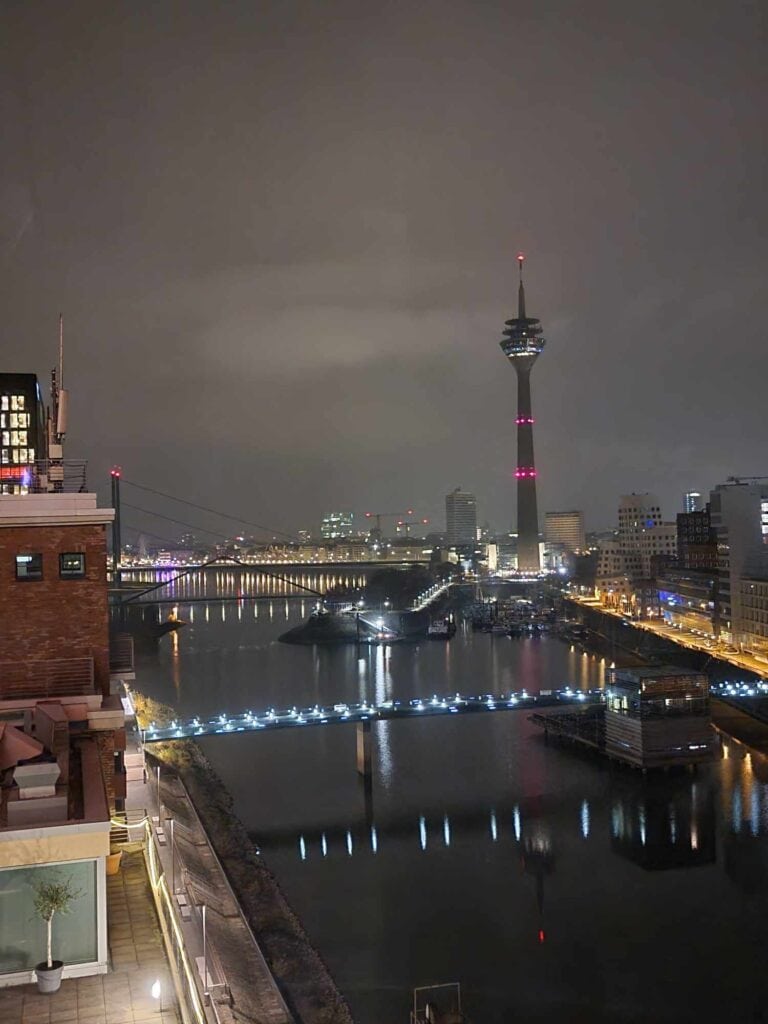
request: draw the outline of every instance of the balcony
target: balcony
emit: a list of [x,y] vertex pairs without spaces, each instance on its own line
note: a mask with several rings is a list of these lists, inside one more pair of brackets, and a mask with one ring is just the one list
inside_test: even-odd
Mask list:
[[4,465],[0,467],[0,482],[11,485],[19,490],[15,493],[82,493],[87,491],[86,470],[88,462],[80,460],[38,460],[33,463],[22,465]]
[[94,693],[94,662],[92,656],[66,659],[14,661],[0,662],[0,700],[15,700],[85,695]]

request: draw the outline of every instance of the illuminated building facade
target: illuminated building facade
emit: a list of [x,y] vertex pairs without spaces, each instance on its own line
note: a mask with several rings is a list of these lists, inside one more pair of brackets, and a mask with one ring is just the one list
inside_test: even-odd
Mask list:
[[567,511],[563,512],[545,512],[545,543],[552,545],[562,545],[564,550],[571,553],[584,551],[586,547],[583,511]]
[[522,572],[538,572],[540,568],[536,479],[533,439],[533,423],[530,381],[531,369],[545,346],[540,320],[526,316],[524,288],[522,274],[524,257],[521,253],[518,257],[520,276],[518,298],[518,317],[506,321],[501,347],[514,367],[518,377],[517,428],[517,466],[515,472],[517,492],[518,570]]
[[704,507],[704,502],[701,493],[696,491],[685,492],[684,499],[684,513],[700,512]]
[[727,641],[768,661],[768,603],[765,592],[768,581],[768,477],[731,478],[710,493],[710,516],[718,547],[720,593],[719,598],[720,635]]
[[331,512],[323,517],[321,525],[321,535],[323,539],[328,540],[343,539],[352,536],[353,532],[353,512]]
[[45,458],[44,446],[45,433],[43,404],[36,374],[1,373],[0,378],[0,494],[26,494],[31,484],[35,460]]

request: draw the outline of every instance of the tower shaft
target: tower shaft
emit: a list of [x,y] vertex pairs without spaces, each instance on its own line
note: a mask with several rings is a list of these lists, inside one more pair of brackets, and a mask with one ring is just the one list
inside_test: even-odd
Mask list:
[[517,435],[517,463],[516,474],[517,488],[518,570],[538,572],[540,568],[536,482],[533,437],[533,424],[529,367],[517,365],[518,382]]

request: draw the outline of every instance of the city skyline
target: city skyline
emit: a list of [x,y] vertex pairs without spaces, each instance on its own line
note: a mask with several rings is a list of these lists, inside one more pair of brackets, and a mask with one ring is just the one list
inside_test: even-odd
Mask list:
[[[207,504],[214,491],[232,512],[295,532],[334,506],[357,509],[417,506],[435,521],[450,482],[460,478],[498,529],[514,527],[515,481],[509,455],[509,384],[490,339],[514,300],[514,253],[519,247],[535,257],[528,281],[557,352],[537,368],[539,509],[582,508],[591,529],[610,524],[616,496],[638,486],[656,492],[671,514],[685,485],[707,490],[729,476],[762,472],[762,388],[766,205],[755,168],[764,163],[758,14],[733,11],[724,36],[717,6],[680,4],[676,20],[653,6],[635,14],[588,9],[576,24],[554,12],[538,21],[457,5],[451,21],[424,7],[408,16],[350,6],[344,35],[307,8],[300,33],[286,15],[260,20],[243,7],[223,15],[193,4],[173,22],[104,10],[95,21],[56,11],[44,22],[22,6],[7,15],[0,212],[4,370],[35,372],[43,382],[54,363],[58,312],[65,312],[66,370],[73,398],[67,451],[88,460],[105,496],[110,465],[122,463],[127,477]],[[253,51],[281,53],[284,39],[292,52],[291,75],[279,60],[252,62]],[[721,326],[737,309],[740,327],[723,345]],[[521,58],[511,66],[503,39],[516,37]],[[515,160],[518,138],[531,139],[526,161]],[[55,56],[68,50],[85,60],[63,64]],[[211,55],[212,36],[228,60]],[[721,401],[724,383],[739,402]]]

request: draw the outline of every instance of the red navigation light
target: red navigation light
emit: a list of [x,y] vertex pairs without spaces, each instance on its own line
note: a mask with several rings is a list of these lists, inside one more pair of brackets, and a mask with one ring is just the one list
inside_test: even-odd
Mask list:
[[430,521],[426,518],[425,517],[422,521],[423,524],[428,524],[429,522]]
[[525,260],[525,256],[524,253],[520,252],[517,255],[517,260],[521,263]]
[[408,515],[413,515],[414,513],[414,511],[415,510],[411,509],[406,510],[406,511]]
[[111,476],[119,478],[121,475],[121,468],[119,467],[113,467],[111,471]]
[[543,929],[540,929],[538,933],[538,940],[541,945],[545,942],[545,933]]
[[366,518],[371,518],[373,515],[374,514],[370,512],[366,512],[365,515]]

